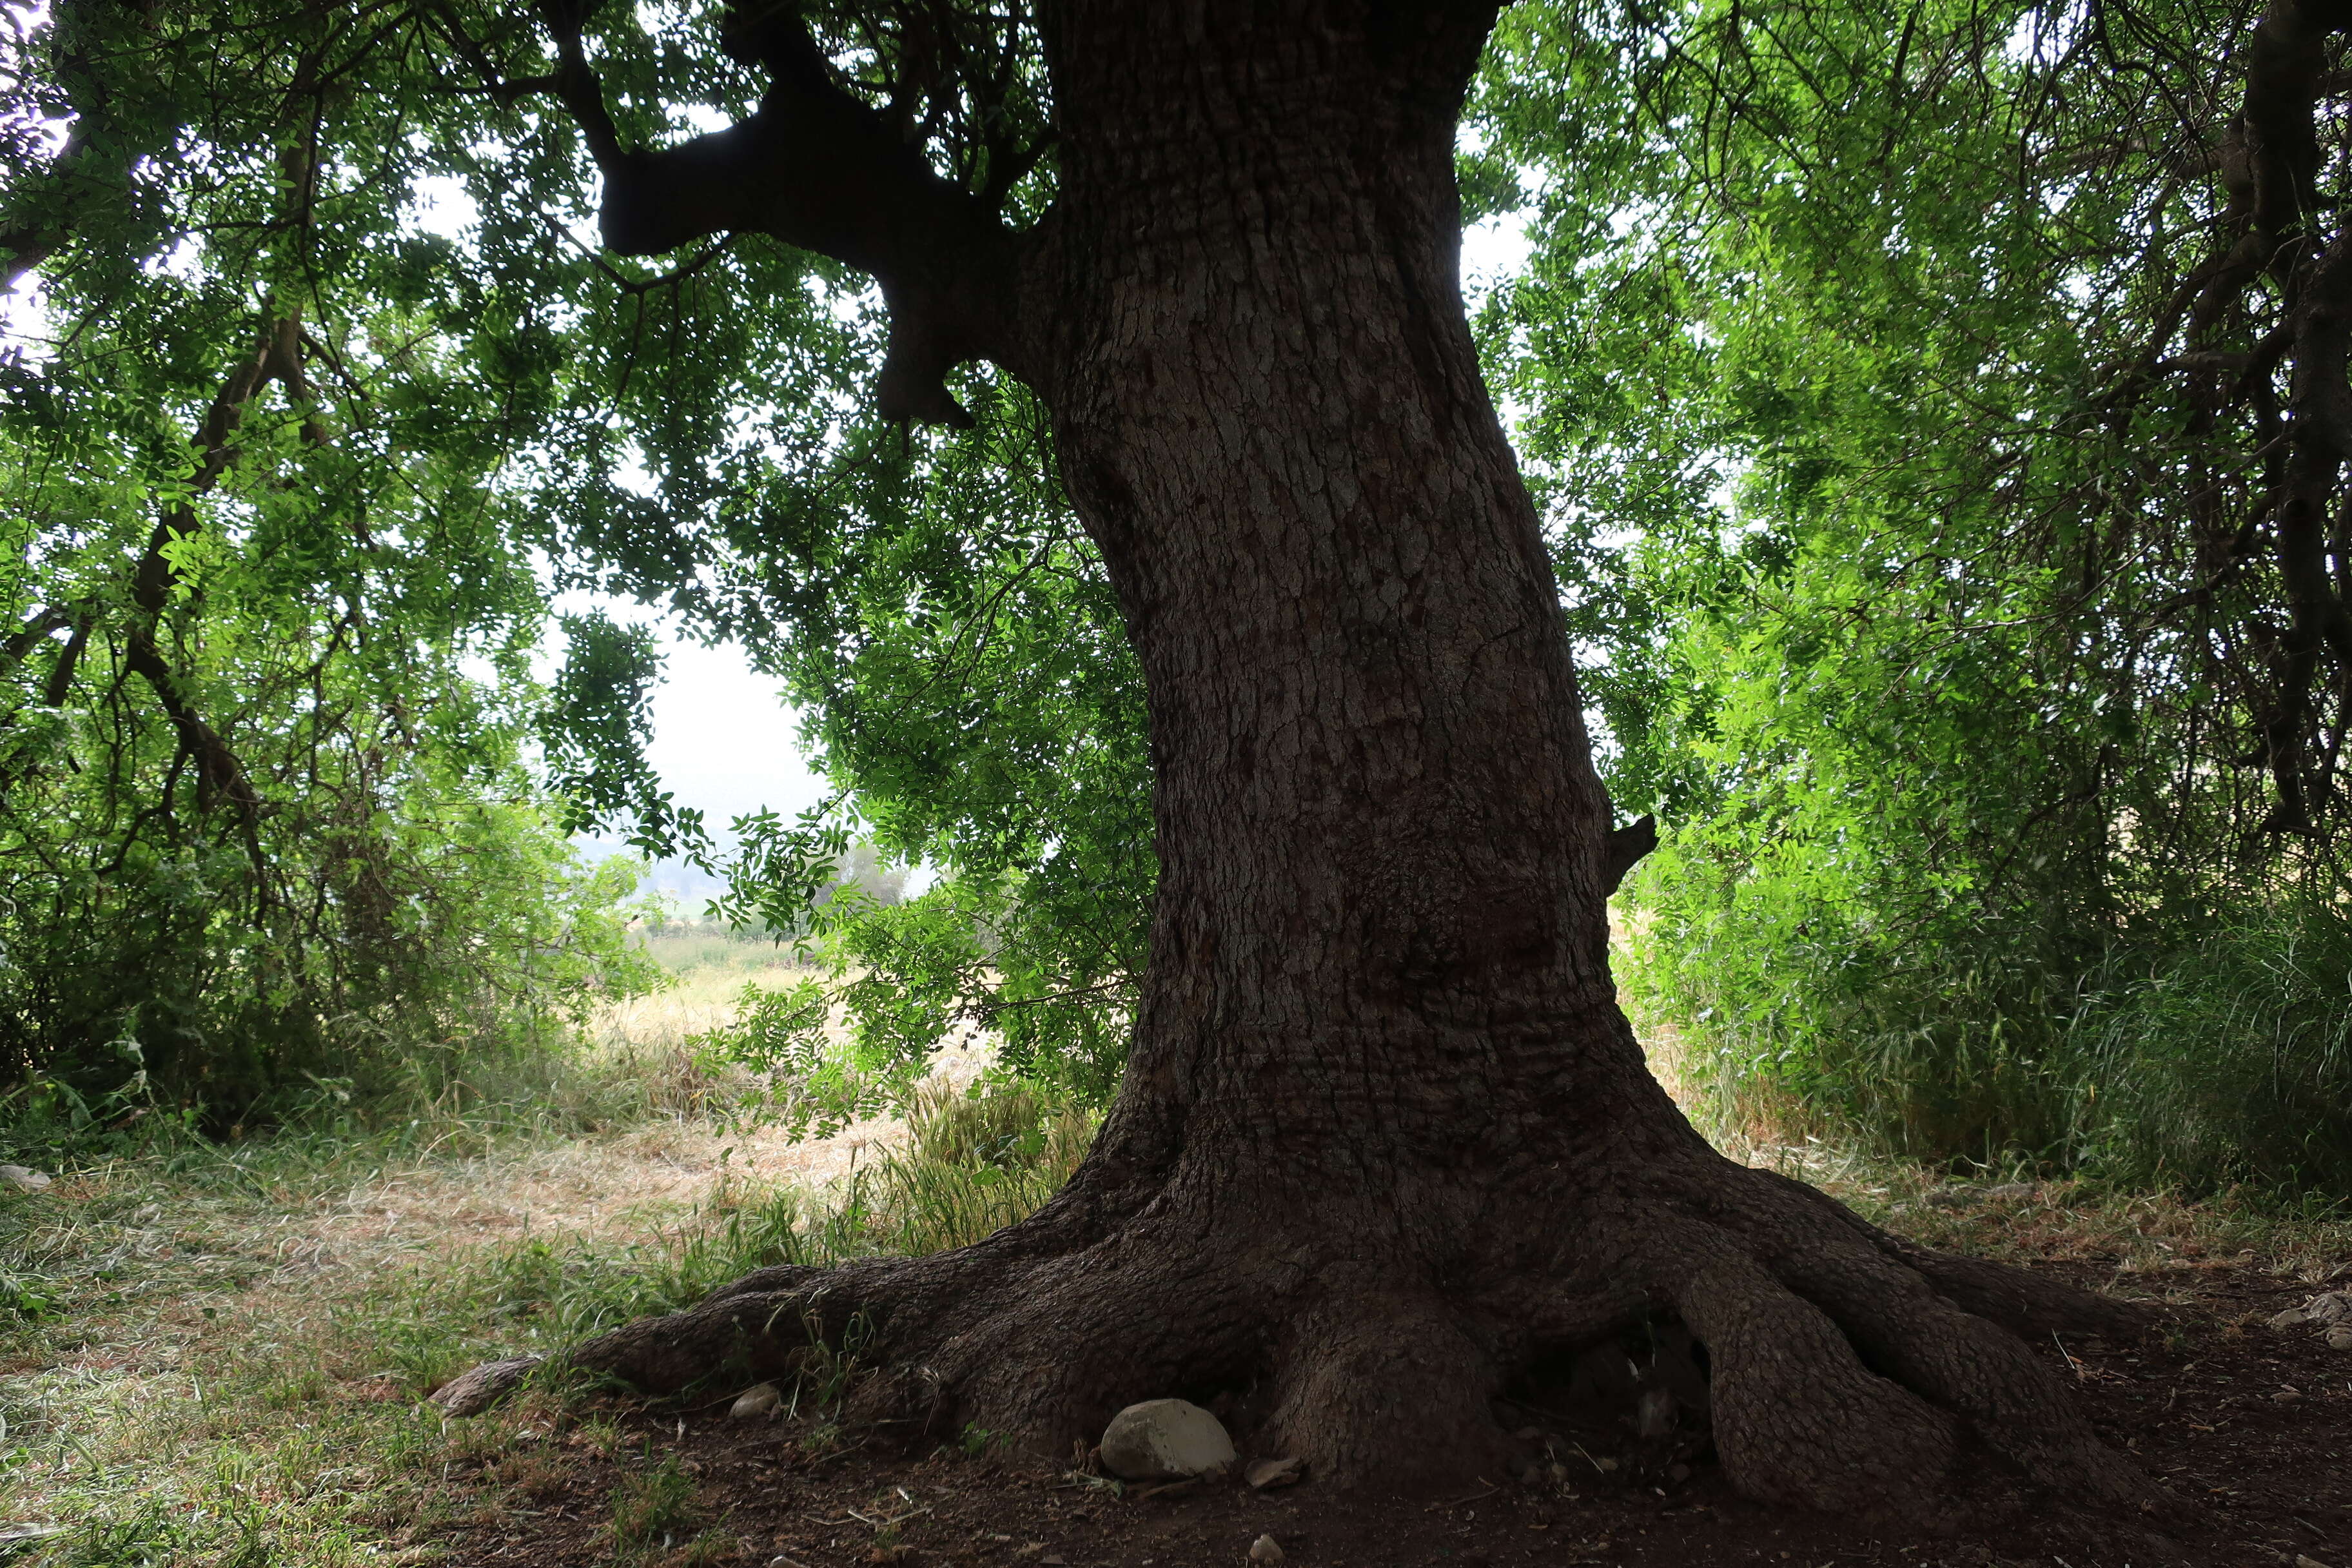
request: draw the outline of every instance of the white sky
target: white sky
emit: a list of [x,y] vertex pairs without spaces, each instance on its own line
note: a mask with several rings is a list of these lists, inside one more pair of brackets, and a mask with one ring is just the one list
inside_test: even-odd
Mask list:
[[824,782],[809,771],[795,737],[799,715],[780,701],[773,683],[753,672],[739,649],[730,646],[709,647],[672,637],[667,646],[667,679],[653,700],[654,736],[647,756],[682,805],[700,808],[715,826],[723,827],[730,817],[770,806],[789,817],[815,804],[824,795]]
[[[630,601],[572,593],[562,596],[557,608],[572,614],[600,606],[614,620],[653,626],[662,637],[666,679],[653,695],[647,758],[679,806],[701,810],[709,828],[724,841],[731,819],[766,808],[793,818],[823,798],[827,786],[810,768],[796,738],[800,711],[781,701],[775,683],[753,670],[739,647],[730,645],[709,647],[677,636],[675,624]],[[685,914],[699,915],[702,901],[719,890],[718,880],[676,862],[662,862],[653,868],[652,886],[677,896]],[[618,839],[599,836],[579,841],[592,858],[621,849]]]

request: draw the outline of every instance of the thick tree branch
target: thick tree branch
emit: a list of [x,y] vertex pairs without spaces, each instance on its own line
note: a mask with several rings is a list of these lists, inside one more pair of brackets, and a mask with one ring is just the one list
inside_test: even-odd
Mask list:
[[[58,211],[22,216],[0,228],[0,293],[14,288],[22,279],[55,254],[66,242],[70,204],[60,202]],[[48,184],[69,186],[86,158],[87,131],[78,125],[51,164]]]
[[[2244,490],[2232,506],[2233,479],[2216,478],[2192,501],[2192,521],[2207,552],[2206,578],[2213,585],[2255,557],[2267,531],[2288,622],[2270,632],[2258,724],[2278,800],[2268,825],[2276,831],[2310,832],[2315,826],[2307,762],[2319,718],[2310,698],[2325,660],[2352,669],[2352,609],[2330,562],[2339,489],[2352,447],[2352,234],[2344,229],[2338,203],[2323,193],[2320,119],[2322,98],[2345,87],[2345,73],[2326,68],[2336,38],[2352,28],[2352,9],[2338,0],[2270,0],[2244,49],[2244,99],[2216,149],[2215,167],[2225,200],[2207,251],[2160,311],[2140,364],[2121,383],[2115,407],[2126,411],[2165,373],[2183,374],[2190,440],[2206,443],[2232,424],[2242,428]],[[2277,379],[2283,371],[2292,383],[2282,409]]]
[[94,624],[94,616],[86,610],[75,620],[69,637],[58,655],[44,685],[41,705],[53,710],[61,708],[67,700],[79,660],[86,649]]
[[2337,236],[2311,276],[2296,312],[2296,373],[2289,431],[2291,447],[2276,521],[2280,570],[2298,633],[2325,644],[2347,668],[2352,668],[2352,619],[2327,569],[2328,522],[2342,467],[2352,458],[2352,230]]
[[[181,576],[170,547],[204,526],[194,501],[215,488],[235,460],[234,437],[254,396],[271,381],[278,381],[297,406],[308,402],[311,390],[302,366],[302,337],[299,312],[271,313],[252,351],[231,370],[194,435],[199,460],[185,492],[164,509],[131,573],[132,612],[125,636],[125,666],[149,686],[164,714],[179,732],[184,749],[197,762],[200,801],[226,803],[235,813],[248,856],[267,889],[267,866],[257,830],[267,809],[240,759],[223,736],[197,710],[158,639],[157,631]],[[71,647],[52,679],[53,689],[71,679]],[[315,422],[306,415],[306,433]]]
[[888,114],[861,101],[835,80],[830,65],[795,13],[731,14],[726,41],[730,57],[765,68],[772,82],[758,110],[739,124],[660,151],[624,146],[582,42],[577,5],[551,4],[541,7],[558,46],[557,91],[605,179],[601,226],[606,245],[624,255],[658,254],[711,235],[752,231],[850,265],[875,277],[892,315],[891,337],[877,390],[879,411],[888,418],[968,427],[971,418],[946,390],[942,378],[955,364],[983,356],[1009,363],[1014,349],[1008,325],[1018,246],[991,204],[935,174],[919,149],[894,132]]
[[1656,847],[1659,842],[1654,816],[1645,815],[1633,822],[1611,830],[1603,843],[1603,897],[1613,894],[1634,865]]
[[14,671],[35,648],[53,633],[74,624],[74,612],[66,605],[50,605],[37,612],[18,630],[9,636],[0,647],[0,671]]

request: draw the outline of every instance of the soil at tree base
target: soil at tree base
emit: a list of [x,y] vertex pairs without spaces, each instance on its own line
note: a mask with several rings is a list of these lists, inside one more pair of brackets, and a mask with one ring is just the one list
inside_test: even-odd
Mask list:
[[[699,1522],[740,1538],[735,1562],[820,1568],[872,1563],[1152,1568],[1243,1563],[1258,1535],[1272,1534],[1288,1564],[1326,1568],[1526,1563],[1658,1568],[1722,1563],[1966,1565],[2036,1563],[2087,1568],[2176,1563],[2232,1568],[2352,1567],[2352,1352],[2331,1351],[2309,1331],[2267,1328],[2270,1314],[2308,1299],[2315,1288],[2226,1266],[2200,1265],[2139,1278],[2149,1286],[2195,1296],[2164,1340],[2126,1345],[2084,1338],[2046,1347],[2051,1361],[2068,1371],[2105,1442],[2128,1449],[2179,1505],[2181,1518],[2164,1526],[2073,1510],[2065,1499],[2042,1499],[2034,1510],[1939,1539],[1747,1500],[1735,1495],[1695,1434],[1649,1441],[1522,1415],[1573,1468],[1563,1483],[1546,1472],[1444,1500],[1406,1500],[1305,1484],[1257,1494],[1235,1479],[1118,1493],[1066,1464],[900,1454],[877,1442],[818,1458],[805,1447],[812,1423],[728,1420],[725,1400],[615,1404],[622,1462],[572,1448],[505,1521],[442,1542],[449,1565],[615,1563],[609,1497],[621,1477],[671,1456],[697,1482]],[[2084,1286],[2104,1283],[2098,1268],[2043,1266]],[[651,1566],[670,1556],[656,1546],[639,1560]]]

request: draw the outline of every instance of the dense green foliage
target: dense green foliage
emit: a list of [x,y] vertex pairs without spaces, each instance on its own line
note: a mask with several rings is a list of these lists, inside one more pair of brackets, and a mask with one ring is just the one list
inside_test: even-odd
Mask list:
[[[745,1019],[737,1049],[763,1067],[797,1062],[829,1114],[845,1114],[902,1091],[945,1033],[964,1021],[995,1031],[1008,1071],[1105,1100],[1123,1062],[1125,1016],[1142,962],[1144,923],[1153,875],[1141,687],[1097,559],[1051,482],[1028,409],[1013,395],[971,400],[987,416],[981,430],[910,462],[894,432],[842,450],[838,471],[816,477],[824,494],[867,486],[847,513],[813,518],[783,510],[804,475],[773,474],[777,512],[795,519],[789,548],[752,556],[759,536],[744,536],[741,585],[711,612],[809,712],[818,762],[840,791],[835,808],[795,826],[767,816],[749,821],[729,913],[807,932],[821,943],[835,979],[761,1002]],[[854,830],[902,861],[929,861],[939,873],[923,893],[892,906],[852,897],[808,907]],[[852,1059],[826,1062],[821,1031],[834,1005],[846,1008]]]
[[[2217,220],[2211,181],[2194,177],[2243,87],[2198,39],[2233,39],[2248,18],[2226,5],[2053,14],[2030,6],[1693,7],[1662,33],[1611,5],[1514,8],[1489,59],[1486,158],[1528,185],[1535,264],[1491,303],[1484,326],[1551,519],[1622,808],[1658,811],[1673,830],[1633,885],[1629,979],[1655,1013],[1680,1025],[1721,1093],[1777,1088],[1913,1152],[1994,1158],[2010,1149],[2145,1177],[2352,1186],[2352,1057],[2345,1044],[2352,948],[2341,864],[2324,820],[2291,837],[2265,765],[2287,592],[2267,558],[2235,556],[2217,571],[2213,531],[2261,538],[2257,457],[2235,455],[2186,375],[2132,377],[2168,346],[2158,321]],[[2314,812],[2342,783],[2324,769],[2303,779]],[[2205,518],[2216,488],[2241,505]]]
[[[558,100],[554,18],[577,17],[618,138],[661,142],[747,113],[760,88],[705,5],[397,8],[215,0],[165,10],[71,2],[12,47],[0,245],[39,271],[47,341],[5,361],[0,462],[30,503],[12,577],[0,856],[18,1063],[120,1082],[128,1047],[256,1080],[321,1065],[348,1026],[436,1039],[582,987],[612,960],[611,895],[572,881],[523,771],[534,743],[572,827],[621,822],[645,848],[718,863],[705,824],[665,797],[639,752],[656,650],[646,635],[587,616],[550,691],[527,679],[551,591],[591,587],[665,607],[697,636],[738,640],[802,707],[835,798],[802,821],[744,820],[726,914],[821,946],[833,978],[760,1001],[721,1045],[843,1113],[900,1091],[952,1025],[997,1030],[1010,1071],[1097,1100],[1117,1080],[1154,881],[1143,698],[1098,560],[1067,510],[1028,395],[985,370],[955,374],[970,431],[907,431],[866,412],[883,347],[880,300],[841,266],[747,235],[640,265],[598,253],[582,124]],[[2206,0],[2128,8],[1907,3],[1832,7],[1530,0],[1507,10],[1470,113],[1468,214],[1527,223],[1533,260],[1485,304],[1480,330],[1549,527],[1619,807],[1659,813],[1668,841],[1629,887],[1628,979],[1729,1100],[1762,1087],[1927,1155],[2038,1158],[2171,1180],[2352,1186],[2351,941],[2340,859],[2352,668],[2322,633],[2311,560],[2352,584],[2352,540],[2292,550],[2277,443],[2298,431],[2296,266],[2231,270],[2242,224],[2223,142],[2246,85],[2245,11]],[[1034,216],[1052,196],[1053,163],[1004,163],[1047,113],[1026,27],[998,55],[998,124],[931,68],[988,43],[995,12],[809,6],[828,58],[924,136],[938,169]],[[827,894],[857,839],[936,875],[903,902]],[[819,1032],[845,1007],[855,1047],[824,1058]],[[2335,192],[2345,149],[2328,144],[2313,176]]]
[[545,436],[553,363],[535,302],[445,266],[456,249],[413,221],[436,163],[411,138],[415,104],[350,80],[352,32],[308,19],[283,31],[205,29],[130,8],[66,5],[17,46],[6,123],[37,146],[40,116],[58,117],[64,141],[7,192],[11,248],[60,242],[0,364],[0,483],[12,501],[0,578],[13,628],[0,667],[0,1063],[35,1123],[199,1104],[221,1125],[328,1080],[369,1092],[461,1049],[523,1045],[588,1005],[599,984],[637,983],[618,910],[629,875],[580,868],[526,766],[542,706],[529,668],[545,618],[526,495],[507,479]]

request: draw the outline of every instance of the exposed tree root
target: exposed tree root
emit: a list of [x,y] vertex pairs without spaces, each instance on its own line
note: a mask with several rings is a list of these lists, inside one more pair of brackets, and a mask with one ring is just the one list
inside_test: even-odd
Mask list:
[[[1208,1239],[1171,1223],[1185,1205],[1158,1205],[1110,1236],[1055,1252],[1019,1226],[979,1246],[929,1258],[759,1270],[684,1312],[631,1322],[574,1348],[563,1361],[659,1393],[720,1377],[815,1379],[845,1396],[851,1418],[916,1443],[948,1439],[971,1424],[1055,1456],[1093,1438],[1121,1405],[1167,1394],[1242,1395],[1244,1444],[1302,1457],[1322,1479],[1419,1489],[1500,1474],[1511,1447],[1490,1403],[1531,1366],[1648,1324],[1680,1321],[1705,1349],[1714,1446],[1734,1483],[1758,1498],[1944,1525],[1995,1491],[2062,1490],[2073,1500],[2127,1507],[2154,1497],[2145,1479],[2097,1441],[2064,1384],[2017,1335],[2139,1327],[2137,1310],[2016,1269],[1925,1250],[1878,1230],[1809,1187],[1708,1157],[1711,1167],[1551,1207],[1568,1243],[1547,1279],[1517,1263],[1483,1274],[1458,1254],[1394,1237],[1374,1251],[1357,1215],[1298,1207],[1283,1224]],[[453,1414],[481,1408],[527,1374],[531,1363],[492,1363],[436,1396]]]

